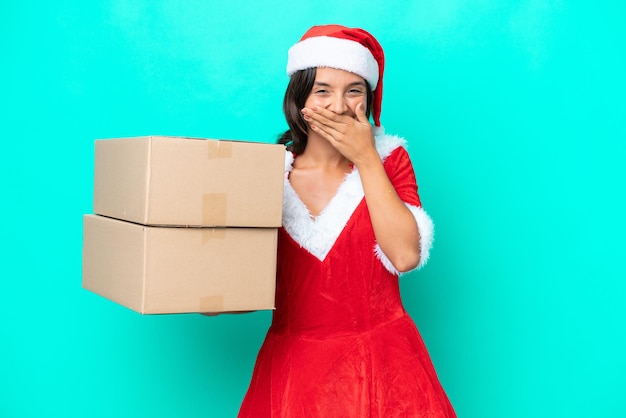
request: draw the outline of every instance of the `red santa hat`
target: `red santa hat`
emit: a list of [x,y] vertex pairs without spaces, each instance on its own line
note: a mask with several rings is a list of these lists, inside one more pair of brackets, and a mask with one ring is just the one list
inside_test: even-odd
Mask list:
[[300,41],[289,49],[288,54],[287,72],[289,76],[300,70],[318,67],[328,67],[348,71],[363,77],[369,84],[373,92],[372,117],[376,126],[380,127],[380,118],[382,103],[382,87],[384,64],[384,54],[381,45],[371,34],[362,29],[345,27],[340,25],[325,25],[311,27],[303,36]]

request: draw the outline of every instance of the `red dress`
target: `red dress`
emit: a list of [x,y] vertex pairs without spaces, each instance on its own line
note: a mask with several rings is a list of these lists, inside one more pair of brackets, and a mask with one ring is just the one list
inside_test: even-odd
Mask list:
[[[286,174],[283,225],[279,232],[276,308],[271,326],[258,356],[250,386],[240,410],[239,417],[324,418],[376,417],[381,418],[406,417],[456,417],[454,411],[438,379],[424,344],[414,324],[402,307],[397,273],[377,245],[356,168],[345,180],[328,206],[317,218],[313,219],[290,185]],[[422,236],[422,264],[426,261],[432,237],[432,222],[421,208],[411,162],[399,138],[383,135],[377,138],[377,147],[388,175],[400,197],[414,213]],[[286,170],[290,172],[292,159],[289,155]]]

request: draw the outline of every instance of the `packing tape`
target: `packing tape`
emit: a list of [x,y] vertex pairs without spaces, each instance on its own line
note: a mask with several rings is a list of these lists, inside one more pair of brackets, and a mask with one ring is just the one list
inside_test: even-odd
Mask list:
[[207,140],[208,146],[208,159],[228,158],[232,158],[232,143],[229,141]]
[[202,195],[202,221],[204,226],[226,226],[227,210],[227,193],[206,193]]
[[218,239],[220,240],[225,238],[226,232],[225,228],[202,228],[202,245],[206,244],[208,241]]
[[215,295],[211,296],[207,296],[199,298],[199,312],[220,312],[224,311],[224,296],[220,295]]

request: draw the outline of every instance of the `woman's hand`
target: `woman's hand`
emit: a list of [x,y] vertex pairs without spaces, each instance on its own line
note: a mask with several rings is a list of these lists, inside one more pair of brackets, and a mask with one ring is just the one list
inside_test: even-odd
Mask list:
[[356,105],[355,113],[355,117],[337,114],[329,110],[320,107],[304,108],[302,112],[304,119],[308,122],[311,129],[329,142],[345,157],[353,163],[358,166],[360,162],[366,159],[374,157],[378,158],[375,147],[374,137],[371,125],[365,114],[362,102]]

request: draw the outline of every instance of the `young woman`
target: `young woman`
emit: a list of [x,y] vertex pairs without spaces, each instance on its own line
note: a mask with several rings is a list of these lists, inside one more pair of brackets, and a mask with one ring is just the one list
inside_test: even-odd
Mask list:
[[[270,417],[342,417],[455,417],[455,413],[439,381],[420,335],[400,302],[398,275],[426,264],[433,236],[433,224],[420,204],[414,172],[402,139],[384,134],[380,124],[384,59],[382,48],[373,36],[363,30],[330,25],[313,27],[289,51],[287,70],[291,77],[284,100],[284,111],[290,128],[278,142],[287,144],[283,223],[279,236],[276,306],[272,323],[258,357],[250,387],[242,404],[239,417]],[[375,126],[369,123],[370,113]]]

